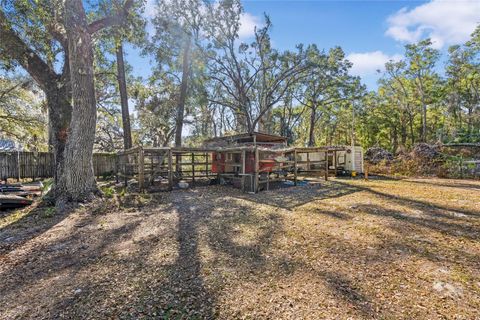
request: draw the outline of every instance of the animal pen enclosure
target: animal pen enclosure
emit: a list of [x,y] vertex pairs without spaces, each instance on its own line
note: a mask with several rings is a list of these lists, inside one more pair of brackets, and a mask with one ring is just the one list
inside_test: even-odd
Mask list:
[[[244,146],[207,148],[149,148],[137,147],[118,153],[118,175],[126,182],[138,183],[139,191],[150,190],[171,190],[176,183],[183,180],[194,184],[198,182],[226,184],[230,184],[247,192],[257,192],[264,189],[268,190],[272,183],[290,181],[296,186],[299,172],[306,173],[322,173],[327,180],[329,175],[338,173],[337,160],[337,153],[345,151],[345,147],[291,148],[272,148],[248,145]],[[325,156],[320,159],[310,159],[310,155],[321,153]],[[306,155],[306,160],[301,159]]]
[[[206,140],[203,147],[163,148],[136,147],[113,154],[97,153],[92,157],[95,176],[115,177],[117,181],[123,180],[126,186],[138,187],[140,191],[153,191],[172,190],[174,186],[183,181],[193,184],[230,184],[247,192],[256,192],[270,189],[272,185],[285,183],[297,185],[298,174],[321,174],[327,179],[330,174],[336,175],[340,172],[348,171],[354,161],[349,158],[349,147],[331,147],[289,148],[284,137],[255,132],[251,134],[242,134]],[[54,158],[53,153],[10,151],[0,153],[0,178],[5,180],[9,178],[26,179],[48,178],[54,176]]]
[[211,178],[212,174],[211,170],[212,164],[209,154],[211,150],[198,148],[145,148],[140,146],[118,153],[118,175],[123,178],[125,182],[134,178],[138,183],[139,190],[151,189],[156,190],[172,190],[175,181],[186,180],[194,182]]

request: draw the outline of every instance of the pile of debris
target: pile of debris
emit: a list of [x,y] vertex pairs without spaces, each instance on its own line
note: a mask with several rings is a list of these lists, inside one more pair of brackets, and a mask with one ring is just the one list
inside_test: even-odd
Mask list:
[[437,145],[432,145],[425,143],[419,143],[414,146],[414,147],[411,153],[411,154],[414,159],[425,160],[430,161],[428,160],[433,160],[437,158],[441,155],[440,151],[440,147]]
[[366,152],[364,156],[365,160],[366,160],[373,164],[378,164],[383,161],[391,161],[395,160],[393,154],[386,150],[382,148],[378,147],[370,147]]
[[43,185],[41,182],[33,182],[35,183],[21,184],[0,184],[0,209],[4,209],[17,208],[27,206],[33,203],[33,198],[37,197],[42,195]]
[[448,143],[450,144],[445,144],[440,147],[441,152],[448,155],[456,156],[460,156],[464,158],[476,159],[480,159],[480,143]]

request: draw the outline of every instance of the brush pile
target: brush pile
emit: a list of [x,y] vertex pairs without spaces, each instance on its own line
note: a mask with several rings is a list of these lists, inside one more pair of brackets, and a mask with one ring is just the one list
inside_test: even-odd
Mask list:
[[425,143],[419,143],[414,146],[414,147],[411,153],[412,158],[421,161],[430,161],[439,158],[441,154],[438,145],[432,145]]
[[386,150],[382,148],[378,147],[372,147],[367,150],[365,154],[365,160],[366,160],[373,164],[377,164],[383,161],[392,161],[394,158],[393,154]]

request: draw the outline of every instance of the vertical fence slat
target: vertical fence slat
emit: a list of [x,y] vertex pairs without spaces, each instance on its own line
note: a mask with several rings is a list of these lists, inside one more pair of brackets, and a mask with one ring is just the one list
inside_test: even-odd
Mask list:
[[[21,178],[22,179],[26,179],[49,178],[54,176],[54,157],[53,153],[44,152],[14,151],[2,151],[0,154],[0,180]],[[96,176],[109,176],[116,172],[117,154],[98,153],[93,155],[94,170]]]

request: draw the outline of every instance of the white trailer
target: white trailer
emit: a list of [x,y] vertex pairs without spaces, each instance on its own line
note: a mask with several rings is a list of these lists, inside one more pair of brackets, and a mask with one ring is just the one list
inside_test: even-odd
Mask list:
[[[364,173],[363,149],[359,146],[355,146],[353,149],[351,146],[345,146],[340,149],[342,150],[330,151],[328,153],[328,163],[329,169],[334,170],[337,168],[337,172],[342,173],[350,173],[354,171],[358,173]],[[298,166],[301,171],[311,171],[324,170],[325,166],[325,151],[313,151],[317,148],[312,148],[312,153],[306,151],[310,148],[302,148],[303,152],[298,154]]]
[[353,151],[351,146],[346,147],[346,151],[337,151],[337,167],[339,170],[343,170],[347,172],[352,172],[354,171],[358,173],[364,173],[363,148],[359,146],[354,146]]

